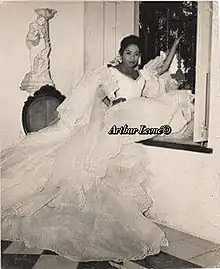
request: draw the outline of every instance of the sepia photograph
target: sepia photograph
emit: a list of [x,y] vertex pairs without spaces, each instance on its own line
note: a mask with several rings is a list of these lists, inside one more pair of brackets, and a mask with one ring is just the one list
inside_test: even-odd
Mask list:
[[220,268],[220,60],[219,1],[55,1],[31,1],[0,1],[0,72],[1,90],[0,94],[1,162],[1,269],[109,269]]

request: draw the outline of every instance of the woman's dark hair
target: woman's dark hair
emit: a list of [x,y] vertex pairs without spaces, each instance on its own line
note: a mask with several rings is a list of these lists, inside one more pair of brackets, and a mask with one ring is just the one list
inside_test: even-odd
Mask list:
[[130,45],[134,45],[138,46],[140,53],[142,53],[142,47],[141,42],[139,37],[134,35],[130,35],[122,39],[121,43],[120,44],[120,48],[119,52],[120,56],[122,56],[125,49]]

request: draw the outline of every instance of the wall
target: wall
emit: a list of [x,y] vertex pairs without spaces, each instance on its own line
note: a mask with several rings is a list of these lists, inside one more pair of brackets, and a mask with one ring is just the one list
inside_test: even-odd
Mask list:
[[152,209],[152,213],[156,214],[156,220],[170,227],[220,244],[220,187],[219,149],[220,143],[216,140],[214,151],[213,155],[207,155],[200,153],[189,152],[149,147],[145,148],[149,165],[149,169],[152,175],[149,191],[149,195],[153,198],[154,204]]
[[85,72],[89,70],[93,69],[107,62],[115,57],[119,48],[119,43],[122,38],[126,35],[131,34],[135,32],[135,26],[134,19],[135,21],[134,2],[105,2],[107,3],[99,2],[85,2],[84,6],[85,8],[84,22],[85,30],[84,36],[85,38],[85,43],[84,68]]

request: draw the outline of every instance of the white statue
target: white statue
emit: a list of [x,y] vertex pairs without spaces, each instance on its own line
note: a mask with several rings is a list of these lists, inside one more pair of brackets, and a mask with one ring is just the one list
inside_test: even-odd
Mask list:
[[36,21],[29,24],[29,29],[28,33],[26,37],[26,44],[29,50],[30,70],[25,76],[21,83],[21,89],[30,92],[34,92],[40,89],[40,87],[46,84],[53,85],[54,87],[54,83],[51,78],[50,69],[50,64],[49,55],[51,50],[51,46],[49,36],[49,20],[54,17],[57,11],[53,9],[36,9],[35,11],[38,15]]

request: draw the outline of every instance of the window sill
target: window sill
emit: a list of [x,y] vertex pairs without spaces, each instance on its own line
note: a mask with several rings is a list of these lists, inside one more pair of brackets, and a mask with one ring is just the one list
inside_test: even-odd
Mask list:
[[213,153],[213,150],[214,149],[203,146],[199,143],[197,143],[191,140],[174,140],[164,139],[160,137],[156,137],[158,138],[146,139],[148,140],[142,140],[135,143],[140,143],[144,145],[149,146],[165,148],[177,150],[189,151],[194,152],[209,154]]

